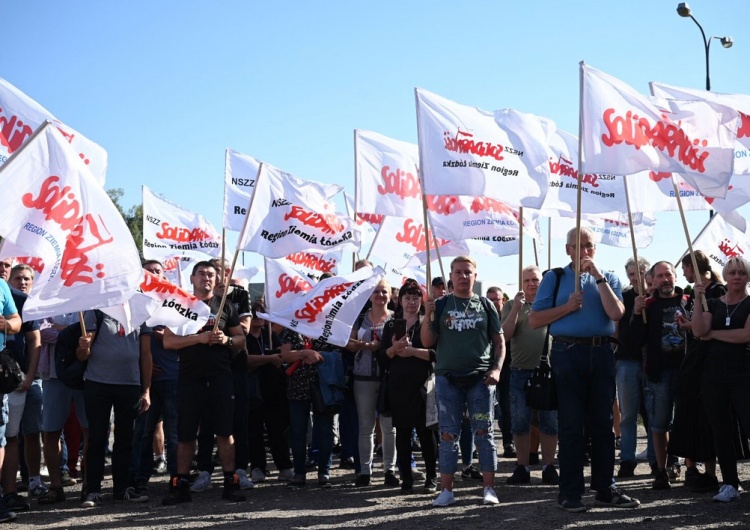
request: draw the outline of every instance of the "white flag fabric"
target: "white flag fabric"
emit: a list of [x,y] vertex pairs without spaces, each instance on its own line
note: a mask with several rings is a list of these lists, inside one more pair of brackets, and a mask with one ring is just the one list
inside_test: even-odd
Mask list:
[[[581,217],[581,226],[591,229],[594,235],[594,243],[623,248],[632,248],[630,229],[626,213],[608,218],[586,215]],[[653,214],[638,213],[632,213],[635,239],[637,248],[646,248],[652,243],[656,220]],[[551,239],[566,240],[568,231],[576,227],[576,218],[557,217],[552,224]]]
[[734,175],[745,175],[750,174],[750,95],[738,94],[725,94],[690,88],[677,87],[656,82],[650,82],[651,93],[656,97],[689,100],[703,100],[723,105],[737,110],[740,115],[741,123],[737,133],[737,143],[735,147],[735,156]]
[[393,288],[400,289],[407,279],[413,279],[417,281],[425,298],[428,294],[426,274],[425,270],[421,267],[406,267],[400,269],[388,266],[386,270],[386,274],[385,278]]
[[149,272],[144,270],[144,279],[140,286],[141,292],[157,302],[156,310],[152,312],[146,323],[150,326],[163,325],[169,328],[177,335],[183,336],[196,333],[205,325],[211,314],[209,306],[190,293],[182,289],[176,285]]
[[717,270],[723,267],[731,257],[741,257],[747,260],[750,256],[750,236],[737,229],[725,220],[722,216],[717,214],[712,217],[701,232],[692,243],[693,249],[703,251],[709,259],[717,265]]
[[260,165],[260,161],[250,156],[238,152],[228,148],[225,153],[225,185],[223,217],[223,228],[241,232],[247,211],[248,205],[253,194],[255,182]]
[[303,296],[296,297],[292,305],[282,312],[274,313],[260,313],[259,317],[289,328],[307,337],[324,340],[331,344],[343,347],[348,342],[354,322],[375,288],[386,273],[382,268],[365,267],[345,275],[331,277],[321,281]]
[[705,195],[715,197],[724,197],[734,167],[734,147],[740,122],[739,114],[736,110],[712,102],[659,99],[643,95],[614,77],[581,63],[582,89],[581,100],[582,172],[628,175],[647,170],[680,173]]
[[92,175],[100,186],[104,186],[107,167],[107,151],[75,130],[60,122],[47,110],[34,100],[4,79],[0,78],[0,155],[0,164],[5,163],[4,157],[13,153],[27,140],[31,137],[32,133],[46,121],[50,120],[60,132],[79,158],[87,165]]
[[[444,208],[437,214],[436,209],[428,208],[429,223],[435,235],[439,238],[457,241],[469,238],[519,235],[520,230],[519,215],[519,210],[497,200],[487,197],[470,197],[462,196],[456,198],[456,203],[450,203],[450,208]],[[536,221],[539,213],[535,210],[524,208],[524,234],[539,240],[538,230]]]
[[355,130],[355,168],[356,212],[402,217],[420,217],[422,210],[422,189],[418,172],[419,152],[416,144],[399,141],[371,131]]
[[132,296],[140,283],[142,272],[140,261],[133,239],[121,215],[85,164],[53,124],[47,122],[0,170],[3,215],[0,219],[0,234],[32,256],[40,258],[45,265],[24,307],[24,317],[38,319],[75,311],[113,306],[122,303]]
[[339,250],[338,251],[326,252],[307,251],[294,253],[286,256],[280,260],[288,266],[306,273],[311,274],[317,277],[324,273],[329,273],[338,274],[339,270],[339,265],[343,257],[343,252]]
[[[415,220],[406,218],[386,217],[383,222],[373,243],[370,252],[370,256],[381,260],[393,267],[398,269],[419,264],[423,262],[426,251],[426,242],[423,223]],[[435,239],[430,230],[429,235],[430,239],[431,259],[437,258],[434,251]],[[437,237],[437,244],[441,249],[441,255],[444,247],[452,242]]]
[[341,186],[302,180],[262,162],[256,184],[256,189],[247,216],[247,222],[238,242],[238,249],[253,251],[270,258],[280,258],[293,253],[311,250],[327,251],[336,249],[352,251],[358,251],[360,247],[360,233],[354,222],[347,217],[336,214],[335,209],[329,199],[341,190]]
[[[360,236],[361,250],[365,248],[369,248],[373,241],[378,229],[384,218],[384,215],[369,213],[358,213],[355,220],[356,224],[360,231]],[[346,209],[347,214],[350,218],[354,218],[355,213],[355,200],[351,195],[344,193]]]
[[498,257],[502,257],[519,254],[519,241],[517,236],[494,236],[492,237],[479,237],[466,240],[465,242],[469,250],[468,254],[472,256],[479,255]]
[[463,195],[492,197],[514,206],[540,207],[547,189],[548,173],[547,141],[548,125],[537,117],[508,110],[491,112],[460,104],[417,87],[416,93],[418,137],[422,178],[425,193],[429,195]]
[[317,281],[287,265],[280,260],[274,260],[265,258],[265,300],[266,310],[271,313],[282,313],[301,295],[310,291]]
[[169,258],[180,255],[190,256],[200,259],[219,256],[221,249],[221,235],[203,215],[189,211],[154,194],[145,184],[142,188],[143,200],[143,255],[145,259],[156,259]]

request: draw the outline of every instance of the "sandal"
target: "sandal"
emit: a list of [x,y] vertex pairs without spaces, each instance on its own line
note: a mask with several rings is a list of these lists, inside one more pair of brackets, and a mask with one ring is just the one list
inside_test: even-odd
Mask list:
[[47,492],[38,498],[38,504],[43,505],[48,505],[64,501],[65,499],[65,494],[63,488],[50,487]]

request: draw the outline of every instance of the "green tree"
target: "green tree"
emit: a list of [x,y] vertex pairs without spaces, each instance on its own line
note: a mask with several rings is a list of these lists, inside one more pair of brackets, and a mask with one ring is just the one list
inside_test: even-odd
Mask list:
[[121,188],[106,189],[108,195],[123,218],[135,242],[141,260],[143,260],[142,248],[143,236],[143,211],[142,204],[135,205],[129,208],[127,213],[120,202],[124,195],[124,190]]

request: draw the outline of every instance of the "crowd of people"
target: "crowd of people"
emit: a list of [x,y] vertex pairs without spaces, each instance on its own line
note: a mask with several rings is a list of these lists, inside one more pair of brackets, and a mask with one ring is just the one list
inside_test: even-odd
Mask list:
[[[155,473],[169,473],[169,493],[158,501],[165,505],[183,504],[212,487],[215,465],[222,467],[222,500],[241,503],[254,485],[274,477],[292,489],[308,488],[308,474],[315,473],[318,488],[330,488],[333,453],[338,449],[341,466],[352,470],[351,487],[381,486],[434,494],[433,507],[446,507],[457,502],[453,492],[455,474],[482,482],[482,504],[499,504],[495,489],[498,454],[516,459],[516,468],[505,481],[509,485],[531,484],[532,467],[541,463],[541,483],[558,487],[558,506],[571,513],[586,511],[584,466],[591,465],[590,486],[598,506],[633,508],[641,504],[614,481],[635,476],[639,460],[647,460],[656,490],[668,489],[683,474],[685,486],[696,492],[715,492],[715,501],[728,502],[740,497],[736,461],[750,455],[750,302],[746,302],[750,264],[741,257],[731,258],[718,276],[702,252],[681,261],[682,274],[694,286],[689,294],[678,287],[676,266],[667,261],[629,260],[624,267],[630,284],[624,288],[615,272],[603,270],[597,262],[594,235],[586,228],[569,232],[565,248],[571,263],[543,274],[535,265],[521,270],[521,290],[508,298],[494,285],[482,296],[475,293],[476,261],[463,255],[451,262],[449,282],[435,277],[427,294],[413,278],[394,288],[381,279],[355,322],[345,348],[263,321],[264,305],[228,276],[231,271],[221,259],[196,263],[190,278],[193,295],[210,307],[212,316],[200,332],[182,336],[163,326],[143,326],[129,333],[112,317],[96,309],[83,313],[84,334],[78,313],[24,322],[22,307],[33,284],[34,271],[26,265],[0,260],[1,336],[26,376],[19,390],[3,396],[0,458],[2,491],[0,520],[9,521],[30,508],[29,496],[41,507],[65,501],[74,490],[84,508],[101,506],[106,457],[111,457],[112,499],[127,502],[149,502],[149,482]],[[540,363],[549,363],[556,386],[557,410],[533,410],[527,402],[526,387]],[[80,386],[65,378],[56,352],[75,328],[73,364],[82,370]],[[344,390],[334,403],[321,394],[321,382],[342,373]],[[646,427],[648,445],[644,455],[636,455],[638,416]],[[162,264],[151,259],[143,265],[150,273],[163,276]],[[496,421],[502,434],[502,448],[496,447]],[[418,469],[413,449],[420,450],[423,470]],[[50,481],[41,480],[42,455]],[[382,468],[373,464],[380,453]]]

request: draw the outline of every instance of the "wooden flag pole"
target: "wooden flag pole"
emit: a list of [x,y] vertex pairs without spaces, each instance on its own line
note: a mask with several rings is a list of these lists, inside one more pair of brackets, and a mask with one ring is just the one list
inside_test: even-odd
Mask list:
[[222,284],[226,283],[224,278],[225,274],[225,262],[226,264],[225,256],[226,246],[225,242],[226,236],[226,229],[222,227],[222,234],[221,257],[221,262],[220,281]]
[[437,239],[433,232],[433,242],[441,274],[444,282],[446,282],[446,286],[447,286],[447,282],[443,267],[442,260],[437,242]]
[[548,217],[548,249],[547,253],[548,265],[548,270],[551,270],[551,230],[552,228],[551,217]]
[[[692,244],[692,241],[690,237],[681,200],[677,184],[672,175],[672,182],[684,231],[688,245],[690,255],[695,277],[695,283],[703,284],[699,271]],[[708,311],[707,301],[703,296],[701,301],[704,311]]]
[[539,260],[537,246],[537,240],[532,238],[535,263],[536,266],[539,267]]
[[519,234],[518,238],[519,252],[519,258],[518,279],[519,291],[521,291],[523,286],[522,276],[523,264],[523,207],[519,207]]
[[[583,60],[579,65],[579,120],[578,151],[577,184],[576,225],[575,257],[572,259],[575,273],[574,292],[577,293],[580,291],[580,279],[581,233],[580,235],[581,223],[582,183],[583,149],[583,139],[582,135],[583,129],[583,117],[582,113],[584,98],[584,85]],[[566,238],[566,245],[568,243]]]
[[[357,219],[357,213],[356,209],[358,190],[358,180],[357,175],[358,159],[357,155],[358,151],[357,136],[357,131],[355,128],[354,133],[354,166],[355,164],[354,173],[354,204],[353,219],[356,227]],[[355,251],[352,254],[353,261],[352,266],[352,271],[355,271],[356,262],[359,261],[359,253]],[[369,250],[367,256],[369,259]],[[346,197],[345,200],[346,203]]]
[[82,311],[78,311],[80,326],[81,327],[82,337],[85,337],[87,332],[84,319],[84,315]]
[[[639,287],[639,294],[645,294],[644,284],[641,277],[640,268],[638,257],[632,214],[629,196],[628,184],[628,180],[627,176],[623,176],[624,190],[626,201],[629,227],[630,229],[631,240],[633,251],[633,255],[635,263],[637,283]],[[644,323],[647,323],[647,319],[645,311],[642,311],[641,315]]]

